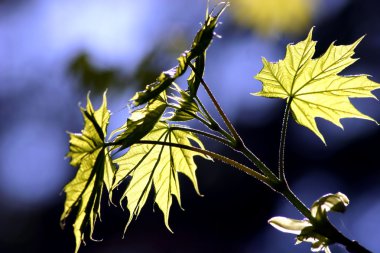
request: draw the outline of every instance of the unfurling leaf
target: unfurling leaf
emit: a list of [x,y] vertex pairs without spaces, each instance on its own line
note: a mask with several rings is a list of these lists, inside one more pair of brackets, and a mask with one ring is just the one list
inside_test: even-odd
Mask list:
[[84,238],[84,232],[87,226],[89,226],[89,237],[92,238],[95,223],[98,217],[100,218],[100,204],[104,184],[108,190],[110,190],[113,178],[113,167],[108,150],[104,145],[104,140],[106,135],[106,131],[110,116],[107,106],[107,101],[104,93],[103,102],[99,109],[95,112],[88,96],[86,108],[81,108],[84,120],[84,128],[80,134],[70,133],[70,150],[67,156],[71,158],[71,165],[79,168],[74,179],[65,186],[64,190],[66,194],[66,198],[63,212],[61,216],[61,223],[63,227],[65,220],[76,206],[77,215],[73,225],[76,242],[76,247],[75,252],[78,252],[81,242]]
[[275,217],[271,218],[268,222],[274,227],[282,232],[296,234],[297,238],[296,244],[303,242],[308,242],[312,244],[311,250],[314,252],[318,252],[323,250],[327,253],[330,253],[329,245],[333,242],[327,237],[323,235],[318,231],[318,226],[329,223],[327,215],[328,211],[344,212],[346,208],[349,203],[349,200],[345,194],[339,192],[335,194],[327,194],[323,196],[314,202],[310,210],[311,214],[313,218],[313,223],[307,219],[301,220],[292,219],[284,217]]
[[269,220],[268,219],[268,223],[277,229],[285,233],[300,234],[303,229],[307,227],[312,225],[309,221],[305,220],[298,220],[284,217],[276,216],[278,217],[274,217]]
[[[146,86],[145,91],[137,92],[131,100],[133,101],[136,106],[141,105],[147,102],[152,99],[156,98],[159,94],[165,90],[179,77],[185,73],[188,66],[190,62],[198,57],[203,57],[195,63],[201,68],[202,63],[202,59],[204,62],[205,53],[208,47],[211,43],[214,36],[214,30],[217,26],[219,17],[228,5],[227,3],[224,3],[219,11],[213,16],[213,12],[209,13],[206,18],[205,22],[201,28],[197,33],[193,41],[192,45],[190,49],[182,53],[178,60],[178,65],[169,70],[163,72],[157,77],[156,81]],[[195,77],[194,82],[189,83],[191,95],[194,96],[199,84]],[[198,73],[201,75],[203,73]]]
[[148,102],[144,107],[133,111],[125,124],[121,127],[112,132],[111,136],[119,132],[119,135],[115,138],[114,142],[120,144],[120,150],[127,148],[137,142],[152,130],[154,126],[161,117],[165,110],[167,105],[165,91],[157,98],[153,100]]
[[311,249],[312,252],[316,252],[325,251],[325,253],[331,253],[331,252],[328,245],[330,245],[331,241],[326,237],[322,235],[315,231],[314,227],[310,226],[309,227],[305,227],[297,237],[296,244],[299,244],[303,242],[307,242],[312,244]]
[[[203,53],[203,54],[196,58],[194,66],[195,67],[195,71],[193,70],[187,80],[190,94],[191,97],[195,97],[201,81],[202,80],[198,77],[202,77],[204,73],[205,68],[205,64],[206,52]],[[197,73],[194,72],[197,71]]]
[[186,121],[194,119],[194,115],[195,115],[199,112],[199,108],[198,105],[194,99],[194,97],[192,97],[188,91],[186,91],[182,90],[179,86],[174,83],[173,82],[173,87],[172,89],[178,93],[179,93],[180,97],[178,96],[169,96],[169,98],[173,100],[176,104],[171,105],[176,108],[173,112],[169,112],[171,113],[170,117],[166,118],[165,119],[165,120],[172,121]]
[[318,220],[323,219],[327,219],[327,212],[333,211],[336,212],[345,212],[347,205],[348,207],[349,201],[348,197],[344,194],[340,192],[339,192],[335,194],[327,194],[323,196],[313,203],[313,204],[310,211],[311,211],[312,216],[316,218]]
[[324,142],[324,138],[318,129],[314,118],[320,117],[327,120],[342,128],[344,128],[340,122],[341,118],[359,118],[375,121],[370,117],[359,112],[351,103],[349,98],[359,98],[374,97],[371,91],[380,88],[379,84],[368,79],[366,75],[361,75],[339,76],[338,74],[344,69],[358,60],[351,57],[354,55],[354,50],[362,38],[350,45],[344,46],[335,46],[333,42],[325,53],[320,58],[312,59],[315,52],[315,48],[316,42],[312,40],[312,29],[305,40],[294,45],[288,45],[285,58],[276,63],[272,63],[263,58],[263,68],[255,78],[259,80],[263,83],[263,87],[261,91],[254,94],[260,96],[287,99],[296,122],[308,128],[312,131]]
[[[127,198],[127,207],[130,213],[126,228],[134,216],[138,216],[147,199],[152,188],[154,188],[155,198],[155,202],[164,214],[164,219],[166,227],[170,230],[168,221],[170,208],[172,204],[172,194],[176,197],[181,206],[180,189],[178,178],[178,173],[180,172],[187,176],[192,182],[197,193],[199,193],[195,172],[196,168],[193,158],[196,154],[206,159],[208,157],[202,154],[187,149],[165,145],[155,144],[141,143],[132,145],[127,153],[114,161],[118,165],[118,169],[115,175],[115,181],[113,189],[129,177],[132,177],[125,192],[124,193],[122,199]],[[190,141],[193,141],[203,148],[201,141],[192,133],[182,130],[177,130],[173,129],[167,124],[162,122],[158,122],[150,133],[144,137],[141,141],[165,142],[166,143],[179,144],[191,147],[192,145]]]

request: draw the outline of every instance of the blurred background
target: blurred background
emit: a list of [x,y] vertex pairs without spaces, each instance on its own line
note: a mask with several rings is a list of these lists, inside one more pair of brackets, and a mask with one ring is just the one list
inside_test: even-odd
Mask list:
[[[84,105],[88,90],[96,106],[100,104],[102,92],[108,88],[109,107],[113,113],[109,129],[112,130],[124,123],[128,114],[128,101],[135,92],[154,80],[159,73],[174,66],[178,55],[188,48],[205,15],[207,0],[145,0],[133,1],[111,0],[107,1],[93,0],[0,0],[0,253],[39,252],[74,252],[74,238],[69,220],[66,229],[60,230],[59,221],[65,197],[61,190],[73,177],[76,171],[64,157],[68,150],[68,136],[65,131],[79,132],[83,125],[78,103]],[[311,27],[315,26],[313,38],[318,41],[316,56],[321,55],[333,40],[338,44],[350,44],[360,37],[366,35],[356,51],[359,61],[347,69],[344,74],[368,73],[373,81],[380,82],[380,6],[377,1],[367,0],[231,0],[231,6],[221,17],[222,24],[216,29],[221,39],[216,38],[208,51],[205,79],[249,146],[269,167],[276,168],[284,101],[254,97],[249,94],[260,90],[262,85],[252,77],[261,70],[261,56],[275,62],[284,57],[286,44],[304,39]],[[309,245],[293,246],[295,236],[278,232],[266,223],[273,216],[301,217],[290,204],[250,177],[218,162],[211,164],[197,158],[199,185],[204,197],[197,196],[189,181],[183,176],[181,182],[183,212],[175,203],[172,208],[170,222],[174,235],[165,229],[161,211],[152,212],[152,202],[146,205],[138,219],[131,224],[123,241],[122,235],[129,213],[113,206],[102,205],[102,222],[97,223],[94,236],[100,243],[87,240],[87,245],[81,247],[80,252],[129,252],[221,252],[309,252]],[[343,119],[344,131],[323,120],[316,120],[327,141],[327,147],[310,131],[298,125],[291,118],[288,135],[286,165],[289,182],[297,194],[310,206],[314,200],[327,193],[341,191],[349,196],[351,203],[345,214],[330,217],[348,237],[357,240],[375,252],[380,252],[380,187],[379,150],[380,128],[370,121]],[[380,104],[374,99],[351,100],[361,111],[380,121]],[[207,141],[207,147],[222,153],[229,151]],[[345,252],[341,247],[333,246],[333,252]],[[211,107],[205,95],[201,92],[200,97]],[[234,158],[246,163],[239,155]]]

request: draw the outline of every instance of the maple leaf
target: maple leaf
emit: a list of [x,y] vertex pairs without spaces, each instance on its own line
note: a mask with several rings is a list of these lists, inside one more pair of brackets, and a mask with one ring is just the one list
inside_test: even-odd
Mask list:
[[[166,71],[163,71],[156,79],[153,83],[146,85],[145,89],[136,93],[132,99],[131,99],[136,106],[141,105],[156,97],[165,90],[179,77],[185,73],[190,62],[195,58],[198,71],[197,75],[202,76],[204,68],[205,53],[212,41],[215,35],[214,31],[217,26],[219,17],[230,3],[222,3],[220,5],[220,9],[214,13],[214,9],[209,13],[206,16],[205,22],[195,36],[190,49],[183,52],[178,59],[178,65]],[[194,72],[189,76],[189,89],[192,96],[194,96],[198,88],[200,80],[199,81]]]
[[112,132],[111,136],[118,134],[115,138],[113,142],[121,144],[120,150],[127,148],[138,141],[151,131],[164,112],[167,106],[166,92],[164,91],[157,98],[150,101],[143,107],[139,109],[134,110],[129,117],[124,125],[117,129]]
[[75,252],[78,252],[81,242],[84,238],[84,230],[89,224],[90,228],[89,232],[92,239],[95,223],[100,214],[100,204],[104,184],[109,191],[111,189],[114,171],[108,149],[104,146],[104,142],[106,131],[110,116],[110,112],[107,109],[107,101],[104,93],[103,102],[98,111],[94,111],[92,104],[88,95],[86,108],[80,108],[84,119],[84,128],[80,134],[70,133],[70,150],[66,156],[71,158],[71,165],[79,168],[74,179],[64,187],[66,198],[64,206],[64,210],[61,216],[61,225],[64,226],[65,220],[73,210],[77,206],[77,215],[73,225],[76,244]]
[[315,118],[319,117],[327,120],[342,128],[343,127],[339,119],[346,118],[360,118],[374,121],[372,118],[359,112],[351,103],[349,98],[358,98],[375,97],[370,91],[380,88],[379,84],[368,79],[366,75],[355,75],[343,76],[337,75],[345,68],[354,63],[358,59],[352,58],[354,50],[363,37],[350,45],[335,46],[333,42],[325,53],[320,58],[312,59],[315,52],[315,48],[316,42],[312,40],[312,33],[313,29],[311,29],[306,39],[294,45],[288,45],[285,58],[276,63],[272,63],[263,58],[263,68],[255,78],[261,81],[263,85],[262,90],[254,95],[267,97],[287,99],[296,122],[308,128],[312,131],[325,143],[324,137],[317,128]]
[[[173,194],[181,207],[180,188],[178,178],[178,172],[182,173],[188,177],[192,182],[197,193],[199,194],[199,190],[195,173],[197,167],[192,157],[196,155],[209,159],[207,156],[187,149],[165,145],[141,143],[132,145],[127,153],[113,161],[118,165],[118,169],[115,175],[114,189],[127,178],[132,177],[120,201],[127,197],[127,207],[130,213],[126,229],[134,216],[138,216],[147,199],[152,187],[154,188],[155,198],[155,202],[164,214],[164,221],[167,228],[171,231],[169,224],[169,213],[172,203],[172,196]],[[183,130],[173,129],[166,123],[158,122],[150,133],[143,138],[142,141],[155,141],[192,146],[191,141],[197,143],[199,147],[204,148],[202,143],[193,133]]]
[[164,118],[165,121],[186,121],[194,119],[194,115],[195,115],[200,111],[198,105],[195,100],[194,97],[191,96],[190,91],[185,91],[180,88],[177,84],[173,83],[172,85],[173,85],[172,89],[177,93],[179,93],[179,96],[171,95],[173,96],[167,96],[175,102],[170,104],[175,110],[169,113],[171,114],[168,118]]

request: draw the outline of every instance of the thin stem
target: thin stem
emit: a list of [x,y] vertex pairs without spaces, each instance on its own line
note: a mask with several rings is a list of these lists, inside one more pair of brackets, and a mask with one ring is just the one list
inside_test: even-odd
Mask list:
[[223,144],[227,146],[231,146],[231,144],[229,140],[223,138],[213,134],[196,129],[190,128],[188,127],[172,126],[169,128],[172,130],[179,130],[191,132],[201,135],[206,137],[217,141],[222,143]]
[[209,121],[211,123],[212,127],[209,127],[210,129],[219,133],[223,136],[227,138],[228,140],[233,141],[234,141],[234,138],[222,128],[220,126],[216,120],[212,117],[203,104],[200,99],[196,96],[195,98],[200,106],[201,106],[202,111],[205,113],[206,117]]
[[236,161],[226,157],[210,151],[195,147],[181,144],[175,143],[156,141],[145,140],[141,140],[135,143],[142,144],[163,145],[185,149],[189,150],[206,155],[214,159],[219,160],[246,173],[247,174],[259,180],[264,183],[270,187],[272,187],[271,182],[267,177]]
[[[246,173],[262,182],[268,186],[273,190],[281,194],[305,217],[317,228],[318,233],[325,236],[330,239],[332,243],[338,243],[344,245],[349,253],[355,253],[372,253],[357,242],[349,239],[342,234],[330,223],[320,223],[312,216],[310,211],[300,199],[291,191],[289,187],[284,181],[280,181],[275,175],[271,176],[266,176],[234,160],[210,151],[191,146],[163,141],[157,141],[141,140],[135,143],[144,144],[163,145],[185,149],[200,153],[221,161]],[[270,170],[244,146],[241,152],[247,156],[251,160],[255,160],[254,164],[261,170]],[[213,139],[221,138],[217,136],[213,136],[212,134],[204,133]],[[195,129],[191,129],[198,134],[203,134],[204,132]],[[119,145],[116,143],[105,143],[105,146]],[[172,127],[173,130],[177,129],[182,131],[182,127]]]
[[241,147],[239,149],[235,149],[240,152],[250,160],[262,173],[272,180],[273,183],[278,184],[279,182],[279,180],[273,172],[250,150],[246,147],[244,143],[243,143]]
[[338,243],[345,246],[346,250],[351,253],[371,253],[371,251],[367,249],[354,240],[350,240],[339,231],[330,223],[323,223],[323,226],[319,227],[317,226],[318,229],[320,229],[322,235],[323,235],[328,238],[334,243]]
[[[273,172],[262,162],[245,146],[243,141],[230,121],[227,117],[209,88],[207,84],[204,80],[202,76],[199,76],[191,62],[190,61],[189,65],[197,76],[202,84],[213,103],[226,125],[236,141],[234,149],[241,152],[257,167],[268,177],[271,179],[272,183],[277,184],[279,180]],[[203,105],[200,103],[201,107]],[[207,110],[204,111],[207,112]]]
[[214,120],[209,113],[197,95],[194,97],[196,101],[201,108],[200,113],[202,113],[203,116],[204,114],[205,118],[206,118],[211,121],[211,120],[215,121]]
[[242,140],[241,138],[234,127],[225,114],[223,110],[220,106],[213,94],[209,88],[207,84],[204,80],[203,77],[198,74],[194,66],[190,61],[189,64],[189,65],[192,69],[197,77],[200,81],[214,105],[220,115],[237,143],[237,145],[242,144]]
[[286,184],[285,169],[285,147],[287,130],[288,122],[290,111],[290,106],[292,101],[292,97],[290,97],[289,101],[287,101],[285,110],[283,118],[281,133],[279,151],[279,160],[278,164],[279,176],[280,181],[284,181]]
[[281,190],[280,194],[284,196],[301,214],[312,222],[314,221],[314,217],[312,216],[310,211],[302,201],[292,192],[288,186],[289,185],[285,185],[285,187]]

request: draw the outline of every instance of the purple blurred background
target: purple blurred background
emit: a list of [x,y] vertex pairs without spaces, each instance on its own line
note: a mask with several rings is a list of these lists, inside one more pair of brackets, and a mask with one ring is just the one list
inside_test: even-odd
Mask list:
[[[113,130],[122,124],[128,114],[127,105],[131,96],[150,82],[162,71],[173,66],[179,54],[189,46],[204,17],[207,4],[206,0],[160,1],[146,0],[133,1],[67,0],[0,0],[0,163],[0,253],[31,252],[74,252],[74,238],[69,224],[64,231],[60,229],[59,220],[64,201],[63,187],[76,173],[64,157],[68,150],[68,131],[77,132],[82,129],[82,120],[77,103],[84,104],[87,92],[91,89],[91,96],[98,106],[104,90],[108,88],[109,107],[113,113],[109,129]],[[316,26],[313,38],[318,41],[317,55],[323,53],[330,43],[350,44],[365,33],[366,37],[356,51],[360,60],[346,70],[344,74],[368,73],[373,81],[380,82],[380,7],[377,1],[322,0],[316,1],[299,0],[285,1],[295,13],[290,17],[268,14],[262,21],[241,4],[248,1],[232,0],[232,6],[223,14],[217,32],[224,38],[215,39],[207,55],[206,79],[228,115],[233,120],[248,146],[272,168],[276,168],[277,153],[284,101],[252,97],[249,93],[260,90],[261,84],[252,77],[261,70],[261,56],[275,62],[284,57],[286,44],[304,39],[311,26]],[[198,252],[309,252],[309,245],[294,246],[294,236],[278,232],[266,223],[268,219],[276,215],[301,218],[291,205],[251,178],[218,162],[212,164],[198,159],[198,175],[200,188],[205,197],[198,197],[187,179],[182,178],[182,200],[184,212],[174,203],[171,213],[170,222],[174,235],[165,229],[160,211],[152,212],[152,201],[145,207],[138,219],[131,224],[124,240],[120,239],[129,213],[105,203],[102,207],[102,222],[97,223],[94,238],[103,239],[100,243],[87,240],[87,246],[82,246],[80,252]],[[340,191],[348,195],[352,203],[345,214],[331,217],[339,228],[348,236],[359,241],[375,252],[380,252],[380,173],[378,156],[380,135],[379,127],[368,121],[344,119],[344,131],[323,120],[317,120],[327,142],[327,147],[310,131],[290,121],[286,162],[289,181],[298,195],[309,205],[323,194]],[[363,112],[380,121],[380,104],[372,98],[352,101]],[[268,1],[255,0],[255,7],[265,8]],[[280,26],[270,26],[273,18],[279,18]],[[229,152],[218,146],[207,146],[221,152]],[[346,252],[339,247],[333,246],[333,252]],[[274,8],[268,13],[277,13]],[[297,12],[302,14],[297,21]]]

